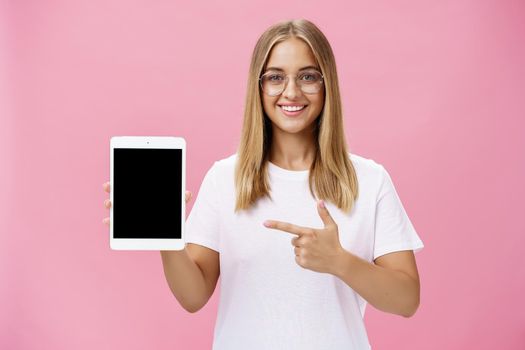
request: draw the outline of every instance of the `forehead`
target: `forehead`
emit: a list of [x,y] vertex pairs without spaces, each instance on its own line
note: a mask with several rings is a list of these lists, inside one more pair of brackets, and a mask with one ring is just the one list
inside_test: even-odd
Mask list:
[[313,53],[307,43],[300,39],[296,38],[290,38],[275,45],[270,52],[269,58],[266,65],[268,67],[280,68],[286,71],[295,71],[307,66],[317,66],[317,64]]

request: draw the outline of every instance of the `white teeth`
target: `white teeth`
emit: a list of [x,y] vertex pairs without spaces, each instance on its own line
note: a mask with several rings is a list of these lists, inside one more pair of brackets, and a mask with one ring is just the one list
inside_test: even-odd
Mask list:
[[283,106],[285,105],[281,106],[282,109],[286,111],[295,111],[302,110],[305,106],[306,105],[300,106]]

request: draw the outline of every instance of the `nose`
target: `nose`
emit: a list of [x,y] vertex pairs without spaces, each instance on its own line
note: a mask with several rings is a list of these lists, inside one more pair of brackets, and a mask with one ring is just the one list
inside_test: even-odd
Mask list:
[[285,89],[282,94],[282,95],[288,99],[292,100],[294,99],[302,93],[300,88],[296,83],[295,79],[287,79],[287,81],[285,85]]

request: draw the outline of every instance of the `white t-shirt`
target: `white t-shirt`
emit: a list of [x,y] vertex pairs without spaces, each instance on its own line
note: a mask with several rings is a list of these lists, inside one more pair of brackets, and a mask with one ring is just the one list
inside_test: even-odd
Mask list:
[[[261,199],[249,210],[234,214],[235,197],[234,172],[237,153],[215,162],[205,175],[195,202],[186,222],[186,242],[202,245],[220,253],[220,297],[213,344],[213,350],[290,350],[349,349],[360,350],[371,349],[363,318],[367,302],[343,281],[331,274],[315,272],[297,265],[291,239],[296,236],[283,231],[263,227],[263,222],[268,219],[283,221],[305,227],[320,228],[324,227],[316,207],[316,199],[312,197],[308,187],[309,170],[291,171],[269,163],[270,186],[274,203],[267,198]],[[356,170],[360,194],[353,210],[347,215],[329,201],[324,201],[337,226],[342,247],[368,261],[390,252],[405,250],[420,251],[423,244],[410,221],[396,192],[390,176],[383,166],[370,159],[350,153],[350,158]]]

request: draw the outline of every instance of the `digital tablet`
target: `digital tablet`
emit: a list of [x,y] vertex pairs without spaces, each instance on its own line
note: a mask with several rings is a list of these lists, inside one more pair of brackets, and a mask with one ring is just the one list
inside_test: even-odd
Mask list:
[[184,250],[185,198],[185,164],[186,142],[182,137],[160,136],[113,136],[110,141],[110,197],[111,201],[110,214],[110,248],[114,250]]

